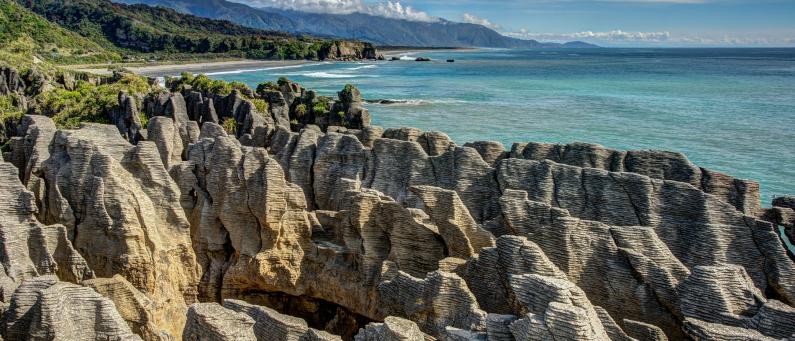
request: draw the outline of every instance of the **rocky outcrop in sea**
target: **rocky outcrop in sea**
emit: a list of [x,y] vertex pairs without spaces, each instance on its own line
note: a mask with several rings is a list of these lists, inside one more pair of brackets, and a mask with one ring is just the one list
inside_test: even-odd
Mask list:
[[[27,115],[21,120],[0,165],[0,296],[3,305],[0,332],[4,339],[135,340],[661,340],[767,340],[795,338],[795,257],[785,249],[778,227],[792,232],[792,198],[777,199],[771,209],[761,208],[758,184],[693,165],[683,154],[658,151],[618,151],[587,144],[555,145],[517,142],[508,150],[498,142],[480,141],[459,145],[443,133],[408,128],[388,129],[372,126],[358,90],[347,86],[335,99],[325,98],[286,80],[243,94],[239,90],[223,96],[170,83],[171,91],[149,94],[140,109],[123,93],[109,125],[86,123],[78,130],[58,129],[47,116]],[[145,129],[138,118],[139,109],[149,118]]]

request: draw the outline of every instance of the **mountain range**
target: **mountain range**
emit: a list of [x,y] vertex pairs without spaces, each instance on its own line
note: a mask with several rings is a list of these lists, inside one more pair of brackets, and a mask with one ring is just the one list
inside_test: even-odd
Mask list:
[[362,40],[382,46],[439,47],[482,47],[505,48],[540,48],[595,47],[595,45],[582,42],[556,43],[546,43],[533,40],[525,40],[504,36],[493,30],[482,25],[456,22],[440,19],[434,22],[423,22],[389,18],[362,13],[340,14],[316,13],[270,8],[255,8],[244,4],[221,0],[119,0],[126,3],[137,3],[172,8],[178,11],[204,17],[226,20],[242,25],[259,29],[279,31],[297,34],[307,34],[315,36]]
[[179,12],[173,9],[136,4],[113,3],[107,0],[0,0],[0,48],[26,37],[33,46],[29,50],[43,59],[60,62],[85,61],[89,56],[93,61],[159,59],[211,58],[292,59],[373,59],[377,57],[376,49],[370,43],[327,39],[305,36],[297,37],[286,33],[243,26],[224,20],[218,20]]

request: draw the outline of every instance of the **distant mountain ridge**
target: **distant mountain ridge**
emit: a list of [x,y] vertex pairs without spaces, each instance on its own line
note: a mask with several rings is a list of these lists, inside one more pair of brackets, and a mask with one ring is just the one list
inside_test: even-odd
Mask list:
[[448,21],[441,19],[437,22],[420,22],[389,18],[360,13],[340,14],[315,13],[269,8],[255,8],[243,4],[222,0],[118,0],[127,3],[141,3],[154,6],[163,6],[194,15],[230,21],[242,25],[260,29],[280,31],[296,34],[307,34],[324,37],[333,37],[362,40],[383,46],[450,47],[536,48],[596,47],[585,42],[555,43],[545,43],[534,40],[525,40],[504,36],[493,30],[481,25]]
[[15,7],[23,7],[41,16],[39,21],[49,21],[92,41],[102,48],[127,54],[155,54],[161,57],[186,56],[229,57],[259,59],[299,59],[326,60],[373,59],[378,58],[377,50],[370,43],[338,40],[320,39],[313,37],[297,37],[281,31],[260,29],[182,12],[162,6],[155,7],[144,4],[132,4],[114,3],[108,0],[17,0]]

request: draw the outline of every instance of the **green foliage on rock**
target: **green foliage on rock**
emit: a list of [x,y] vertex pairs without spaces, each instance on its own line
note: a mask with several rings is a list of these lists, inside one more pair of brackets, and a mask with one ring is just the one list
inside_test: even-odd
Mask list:
[[296,116],[300,118],[307,114],[307,108],[305,104],[300,104],[296,106],[295,111]]
[[260,114],[264,116],[267,116],[269,111],[269,106],[268,102],[262,99],[256,98],[255,98],[250,99],[250,100],[256,109],[256,111]]
[[130,74],[126,74],[117,82],[96,86],[79,80],[76,87],[73,91],[57,87],[41,94],[36,98],[40,103],[39,109],[41,113],[52,117],[57,126],[61,128],[76,128],[83,122],[109,123],[108,113],[118,106],[118,95],[122,90],[131,95],[148,93],[153,90],[145,78]]
[[327,105],[327,104],[323,102],[319,102],[315,104],[314,105],[312,109],[313,113],[317,114],[321,114],[327,111],[328,110]]
[[229,134],[232,135],[236,134],[238,125],[234,118],[229,117],[223,120],[221,124],[222,128]]
[[275,90],[276,91],[278,90],[278,86],[274,83],[269,81],[268,82],[264,82],[257,85],[256,92],[259,93],[267,91]]
[[149,117],[147,116],[145,112],[141,111],[139,113],[139,120],[143,129],[146,129],[148,126]]
[[13,94],[8,95],[0,96],[0,129],[4,129],[9,123],[19,120],[23,116],[24,112],[20,106],[20,102],[21,98],[17,95]]

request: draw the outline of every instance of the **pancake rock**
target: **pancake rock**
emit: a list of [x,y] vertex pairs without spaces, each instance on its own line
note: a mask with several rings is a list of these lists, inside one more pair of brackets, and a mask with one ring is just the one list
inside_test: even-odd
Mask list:
[[139,336],[133,333],[116,310],[114,304],[91,289],[73,284],[61,282],[54,276],[40,276],[23,281],[11,297],[10,304],[4,314],[3,337],[8,340],[142,340]]
[[512,146],[511,157],[540,161],[547,160],[575,166],[602,169],[614,172],[629,172],[641,174],[656,179],[671,180],[688,183],[731,204],[744,213],[754,216],[760,208],[759,184],[748,180],[737,179],[730,176],[694,165],[683,154],[671,152],[650,150],[630,151],[620,151],[609,149],[599,145],[582,143],[564,144],[530,143],[517,143]]
[[[134,101],[121,95],[115,125],[86,124],[78,130],[58,130],[46,116],[26,116],[21,120],[0,165],[0,289],[5,339],[17,339],[33,332],[79,339],[225,340],[543,340],[787,339],[795,337],[795,264],[777,232],[792,227],[790,200],[778,198],[771,209],[759,209],[758,185],[697,167],[680,154],[654,151],[616,151],[593,145],[515,144],[509,153],[500,143],[484,141],[458,145],[442,132],[371,127],[358,90],[347,86],[334,101],[286,80],[218,95],[172,80],[170,92],[148,94],[141,109],[149,119],[147,131],[135,133]],[[79,322],[63,326],[66,317]]]
[[[61,130],[51,134],[39,134],[50,125],[47,118],[38,118],[27,127],[36,142],[36,148],[11,153],[29,156],[20,178],[28,179],[28,186],[36,188],[35,202],[40,203],[37,218],[48,223],[59,223],[65,225],[65,234],[95,276],[108,278],[119,274],[155,302],[154,317],[157,328],[174,337],[180,335],[184,319],[183,311],[186,302],[194,302],[196,294],[197,269],[190,241],[190,225],[179,203],[180,191],[167,173],[155,144],[144,140],[134,147],[123,139],[112,126],[88,125],[73,131]],[[47,155],[38,143],[49,144]],[[66,276],[60,276],[61,280],[80,281]],[[44,185],[37,184],[34,179],[43,179]]]

